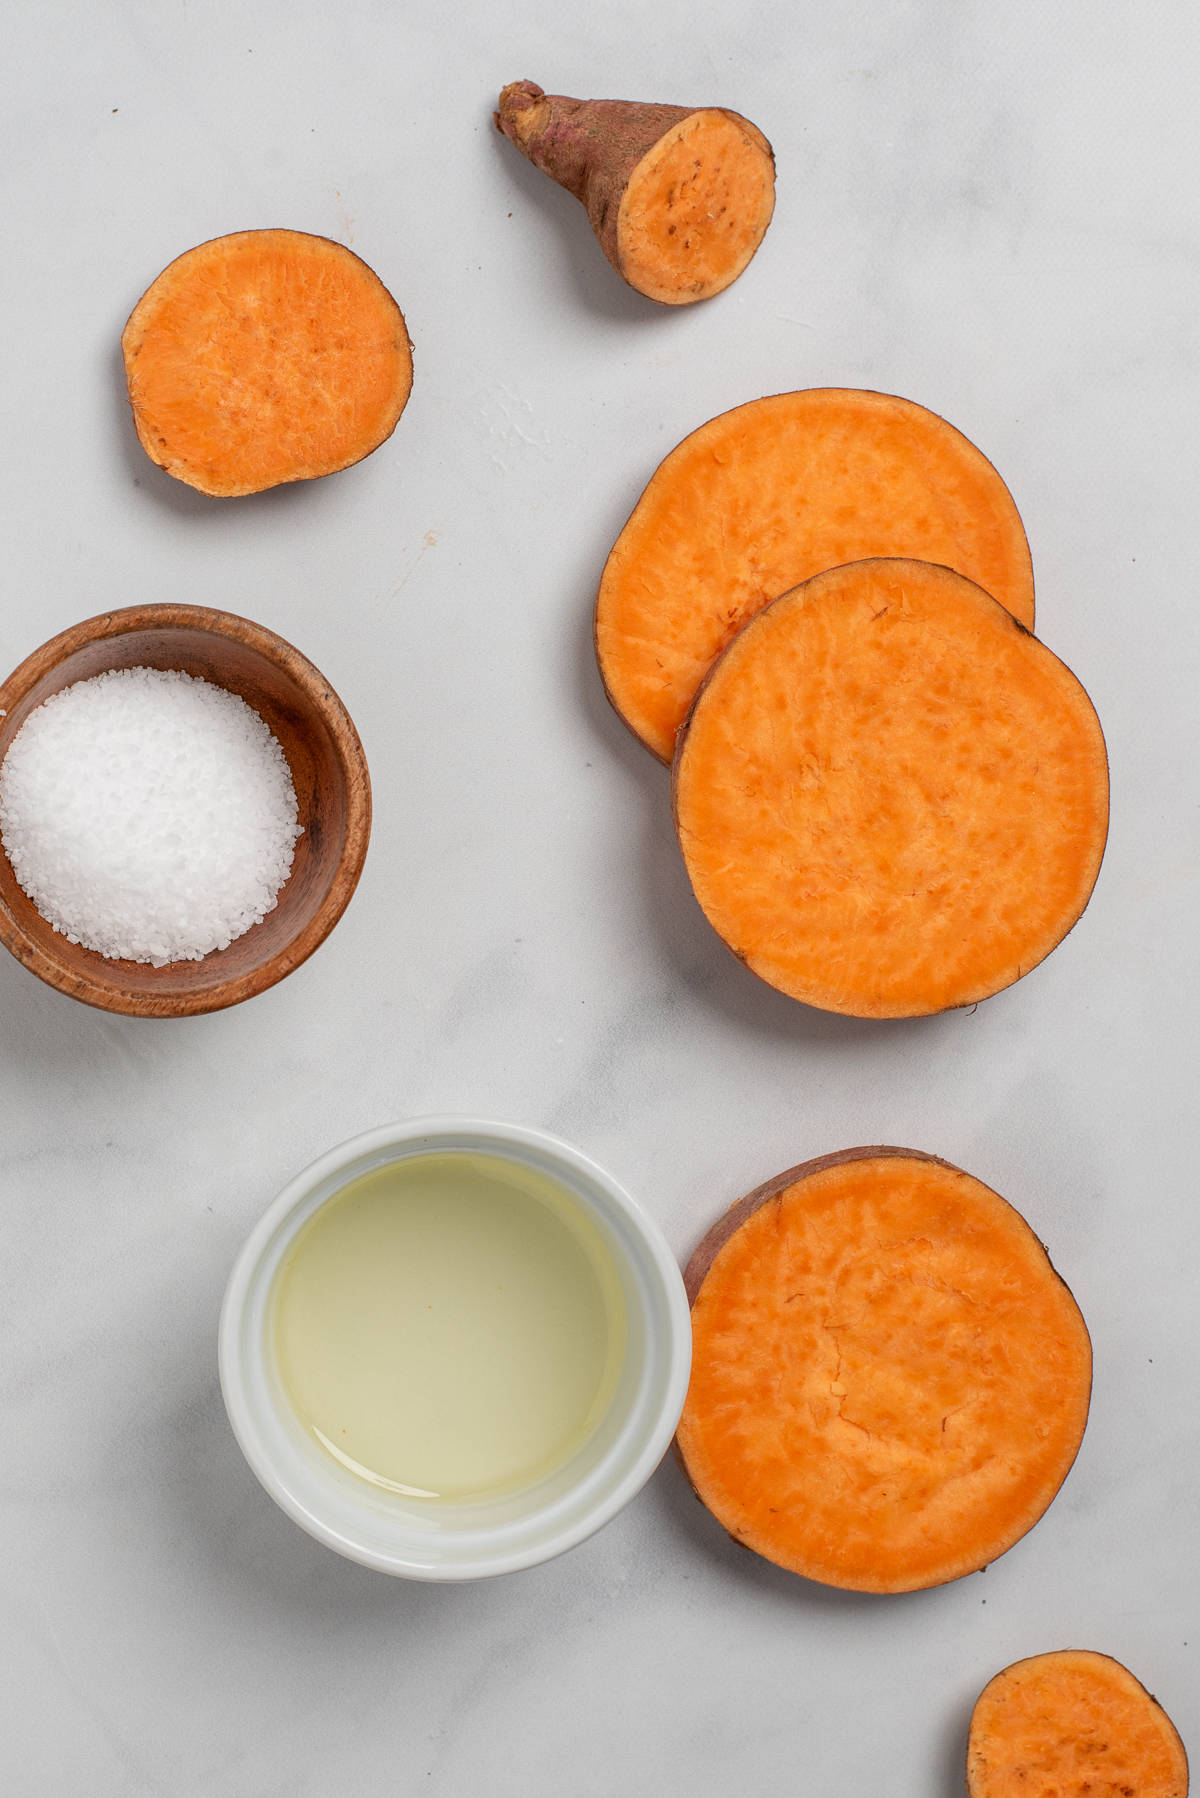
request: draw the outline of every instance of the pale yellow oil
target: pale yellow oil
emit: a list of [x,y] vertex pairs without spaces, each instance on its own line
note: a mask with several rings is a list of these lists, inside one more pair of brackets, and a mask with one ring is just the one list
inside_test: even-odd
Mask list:
[[380,1487],[422,1499],[461,1500],[509,1493],[554,1471],[588,1438],[611,1402],[624,1358],[625,1324],[620,1279],[607,1243],[579,1201],[553,1179],[499,1156],[439,1151],[398,1160],[356,1179],[320,1207],[298,1233],[275,1278],[269,1322],[280,1380],[295,1414],[320,1445],[355,1474]]

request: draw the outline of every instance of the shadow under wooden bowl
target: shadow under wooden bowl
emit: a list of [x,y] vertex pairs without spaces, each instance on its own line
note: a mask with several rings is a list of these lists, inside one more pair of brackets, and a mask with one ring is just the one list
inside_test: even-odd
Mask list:
[[195,1015],[228,1007],[269,988],[301,964],[331,932],[355,890],[368,847],[372,798],[366,760],[352,720],[328,681],[293,646],[263,626],[231,613],[192,605],[148,604],[108,612],[73,626],[35,651],[0,687],[0,762],[28,714],[62,688],[105,671],[138,666],[187,672],[237,694],[261,716],[280,744],[292,773],[303,834],[297,839],[292,869],[273,910],[226,949],[160,967],[102,956],[69,940],[44,919],[18,885],[7,856],[0,852],[0,941],[32,972],[65,994],[106,1011],[152,1017]]

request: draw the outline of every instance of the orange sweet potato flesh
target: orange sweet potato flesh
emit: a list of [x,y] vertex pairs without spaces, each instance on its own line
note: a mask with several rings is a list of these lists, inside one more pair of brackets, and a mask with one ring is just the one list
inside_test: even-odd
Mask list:
[[401,310],[377,276],[355,253],[330,240],[290,229],[243,231],[203,243],[170,263],[141,298],[124,329],[122,345],[129,396],[138,437],[150,458],[178,479],[211,496],[234,497],[334,472],[361,460],[390,436],[408,400],[412,379],[411,347]]
[[758,248],[770,222],[774,204],[774,161],[771,147],[756,125],[730,110],[547,95],[538,84],[522,80],[504,87],[495,116],[497,127],[528,159],[582,201],[602,249],[615,270],[642,295],[665,305],[682,305],[715,296],[740,275]]
[[1106,1655],[1084,1650],[1059,1650],[1019,1661],[998,1674],[985,1688],[974,1708],[968,1737],[967,1776],[969,1798],[1186,1798],[1189,1782],[1187,1758],[1182,1741],[1160,1705],[1123,1665]]
[[830,1155],[788,1170],[739,1201],[700,1244],[686,1271],[694,1334],[693,1373],[675,1444],[694,1491],[734,1539],[778,1565],[824,1584],[876,1594],[930,1587],[978,1570],[1013,1545],[1044,1513],[1073,1462],[1087,1419],[1091,1371],[1090,1339],[1077,1306],[1024,1219],[996,1193],[945,1161],[912,1150],[868,1146]]
[[1072,672],[981,589],[951,570],[901,559],[878,559],[828,571],[770,604],[742,630],[707,676],[678,739],[673,780],[675,819],[687,871],[700,906],[724,942],[765,982],[815,1007],[865,1018],[925,1015],[979,1001],[1014,982],[1046,956],[1083,913],[1099,870],[1107,832],[1108,780],[1104,739],[1092,704]]
[[678,728],[708,667],[746,621],[775,597],[832,566],[884,555],[946,564],[979,584],[1029,628],[1034,626],[1034,589],[1028,542],[1012,496],[991,463],[955,427],[912,401],[889,395],[848,389],[811,389],[758,399],[711,420],[682,442],[661,464],[622,531],[604,568],[596,606],[595,635],[599,668],[611,703],[636,735],[662,760],[670,761]]

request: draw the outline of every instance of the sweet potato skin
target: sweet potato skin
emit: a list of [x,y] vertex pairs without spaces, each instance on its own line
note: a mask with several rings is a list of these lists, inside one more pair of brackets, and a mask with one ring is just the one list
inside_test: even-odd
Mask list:
[[[563,95],[547,95],[538,84],[523,79],[503,88],[494,118],[497,128],[536,166],[577,198],[584,206],[603,253],[619,275],[647,297],[664,304],[683,304],[714,295],[740,274],[764,235],[773,209],[774,155],[763,133],[741,115],[724,108],[690,108],[671,104],[579,99]],[[631,254],[625,203],[639,168],[668,135],[692,120],[724,120],[762,160],[764,178],[770,190],[763,202],[763,215],[756,223],[753,246],[719,284],[698,281],[691,290],[675,291],[642,274]]]
[[1119,1661],[1091,1650],[1067,1649],[1036,1655],[1010,1665],[988,1682],[975,1705],[969,1729],[966,1770],[968,1798],[1041,1798],[1052,1791],[1056,1798],[1098,1798],[1109,1793],[1127,1798],[1186,1798],[1189,1781],[1187,1755],[1177,1731],[1159,1703]]
[[[810,1579],[851,1590],[900,1593],[948,1582],[983,1566],[1011,1547],[1042,1515],[1067,1475],[1083,1435],[1090,1393],[1091,1353],[1086,1325],[1049,1256],[1015,1209],[971,1176],[927,1153],[877,1144],[818,1157],[770,1179],[730,1207],[696,1248],[684,1272],[696,1331],[692,1382],[674,1451],[697,1496],[738,1544]],[[825,1402],[819,1397],[820,1375],[792,1358],[801,1313],[781,1312],[789,1321],[779,1337],[765,1319],[755,1337],[765,1361],[760,1375],[747,1371],[748,1386],[714,1385],[706,1363],[738,1340],[747,1318],[738,1296],[750,1274],[737,1272],[738,1258],[720,1270],[721,1278],[705,1292],[714,1267],[745,1225],[755,1230],[754,1258],[764,1242],[779,1257],[790,1291],[785,1304],[812,1298],[812,1268],[804,1272],[798,1238],[787,1234],[793,1188],[816,1182],[798,1203],[815,1203],[811,1242],[822,1242],[840,1198],[826,1177],[859,1164],[876,1191],[901,1180],[907,1162],[938,1170],[938,1185],[947,1189],[947,1229],[958,1215],[955,1189],[969,1197],[963,1214],[969,1232],[1000,1228],[999,1242],[1010,1243],[997,1264],[1025,1269],[1020,1289],[1041,1318],[1053,1319],[1056,1354],[1065,1356],[1052,1376],[1039,1370],[1044,1398],[1052,1394],[1053,1416],[1030,1418],[1022,1437],[1034,1458],[1026,1472],[1005,1472],[994,1512],[988,1486],[973,1483],[986,1475],[985,1437],[977,1447],[936,1436],[936,1412],[944,1401],[941,1391],[924,1395],[934,1406],[934,1442],[944,1442],[952,1457],[942,1494],[923,1495],[922,1480],[937,1474],[938,1454],[917,1466],[911,1480],[884,1437],[866,1442],[860,1465],[834,1454],[826,1477],[820,1432],[810,1440],[809,1405]],[[856,1409],[871,1403],[865,1388],[856,1388],[855,1357],[848,1342],[838,1345],[838,1375]],[[899,1286],[885,1298],[897,1272],[887,1259],[877,1268],[886,1311],[906,1302]],[[949,1518],[953,1531],[958,1491],[963,1491],[968,1521],[953,1541],[928,1533]],[[900,1363],[884,1365],[876,1377],[885,1415]],[[839,1281],[840,1333],[855,1309],[853,1282]],[[743,1416],[737,1390],[763,1394],[766,1417]],[[807,1500],[791,1499],[797,1444],[805,1444],[802,1481]],[[954,1264],[934,1257],[921,1273],[935,1289]],[[736,1443],[737,1470],[713,1464],[721,1441]],[[715,1402],[720,1407],[716,1436],[696,1406]],[[1038,1442],[1043,1423],[1053,1423],[1055,1446],[1048,1456]],[[880,1546],[870,1537],[871,1519],[884,1515],[886,1541]],[[835,1540],[824,1512],[832,1501],[844,1534]],[[772,1453],[756,1469],[755,1428]],[[740,1482],[751,1478],[753,1495],[744,1504],[736,1497]],[[952,1289],[961,1283],[962,1269],[947,1289],[948,1301],[968,1300]],[[875,1489],[881,1479],[889,1491],[881,1514]],[[859,1426],[851,1417],[838,1420],[834,1430]],[[864,1240],[860,1254],[870,1260],[874,1247]],[[1054,1383],[1072,1370],[1060,1394]],[[915,1503],[911,1524],[900,1515]],[[981,1262],[975,1278],[985,1285]]]

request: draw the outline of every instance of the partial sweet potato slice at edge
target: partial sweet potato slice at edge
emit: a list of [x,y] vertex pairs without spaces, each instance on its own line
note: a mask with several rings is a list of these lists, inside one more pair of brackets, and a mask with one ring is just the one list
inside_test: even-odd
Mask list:
[[1160,1704],[1118,1660],[1090,1650],[1067,1649],[1033,1656],[1010,1665],[988,1683],[974,1707],[968,1738],[967,1779],[969,1798],[1039,1798],[1052,1791],[1056,1798],[1099,1798],[1103,1794],[1127,1794],[1131,1798],[1186,1798],[1190,1779],[1184,1743]]

